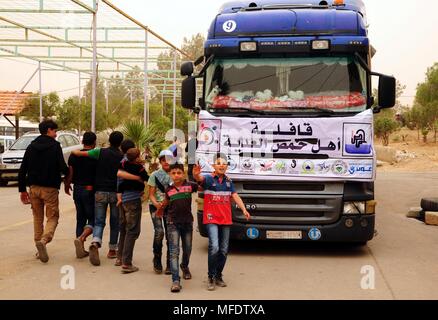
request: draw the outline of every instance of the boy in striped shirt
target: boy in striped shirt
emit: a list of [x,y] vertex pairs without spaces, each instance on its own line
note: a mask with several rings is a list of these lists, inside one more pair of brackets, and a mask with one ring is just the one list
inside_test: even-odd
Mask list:
[[170,267],[172,275],[172,281],[171,292],[179,292],[182,288],[180,283],[179,266],[179,244],[181,238],[183,251],[182,260],[180,266],[183,272],[183,277],[186,281],[192,278],[189,268],[189,264],[192,247],[193,225],[193,217],[191,208],[192,202],[192,193],[197,192],[199,186],[195,183],[186,181],[184,170],[184,165],[176,163],[170,166],[170,176],[173,182],[167,189],[165,193],[166,199],[161,208],[157,211],[157,216],[162,216],[165,207],[167,207],[166,218],[167,228],[167,232],[169,240],[170,254]]

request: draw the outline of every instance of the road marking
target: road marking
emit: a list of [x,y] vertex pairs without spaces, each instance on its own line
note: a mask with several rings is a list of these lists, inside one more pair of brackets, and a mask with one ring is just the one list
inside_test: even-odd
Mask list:
[[0,232],[5,231],[21,226],[28,224],[33,222],[33,219],[29,220],[21,222],[11,225],[1,228],[0,227]]

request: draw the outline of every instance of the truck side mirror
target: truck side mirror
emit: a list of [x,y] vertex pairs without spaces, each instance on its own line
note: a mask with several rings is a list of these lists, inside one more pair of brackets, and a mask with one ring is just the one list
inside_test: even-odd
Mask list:
[[190,109],[194,109],[196,104],[196,78],[192,76],[188,76],[187,78],[183,80],[182,85],[181,98],[182,106],[185,108]]
[[381,75],[379,78],[379,86],[378,93],[379,91],[378,97],[379,109],[391,108],[395,106],[396,100],[396,80],[394,77],[390,76]]
[[194,69],[193,62],[184,62],[181,66],[180,72],[182,76],[192,76]]

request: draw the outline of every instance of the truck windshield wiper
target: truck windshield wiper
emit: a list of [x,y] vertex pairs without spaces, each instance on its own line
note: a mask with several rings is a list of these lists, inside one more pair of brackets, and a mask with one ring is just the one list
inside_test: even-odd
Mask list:
[[[226,109],[218,108],[209,108],[215,110],[215,111],[220,110],[229,110],[227,111],[236,110],[240,110],[249,111],[250,113],[261,114],[259,115],[263,115],[267,114],[263,111],[255,110],[248,108],[243,107],[240,107],[236,108],[230,108]],[[228,112],[231,113],[233,112]]]

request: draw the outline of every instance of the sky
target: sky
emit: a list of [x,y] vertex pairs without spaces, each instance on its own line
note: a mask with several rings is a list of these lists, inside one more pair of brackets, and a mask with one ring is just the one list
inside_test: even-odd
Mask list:
[[[372,45],[377,49],[377,53],[373,60],[373,71],[393,75],[403,84],[407,86],[402,98],[402,104],[411,104],[415,96],[417,84],[424,81],[427,68],[438,62],[438,0],[417,0],[413,1],[399,0],[364,0],[367,10],[369,29],[369,35]],[[114,4],[168,40],[180,46],[184,38],[199,33],[206,34],[211,22],[217,13],[224,0],[172,0],[168,1],[146,0],[112,0]],[[36,68],[36,64],[28,60],[23,60],[19,63],[0,58],[0,90],[19,90]],[[43,92],[62,91],[61,96],[76,95],[77,91],[77,76],[49,72],[43,75]],[[36,78],[27,86],[27,91],[37,91],[39,86]]]

